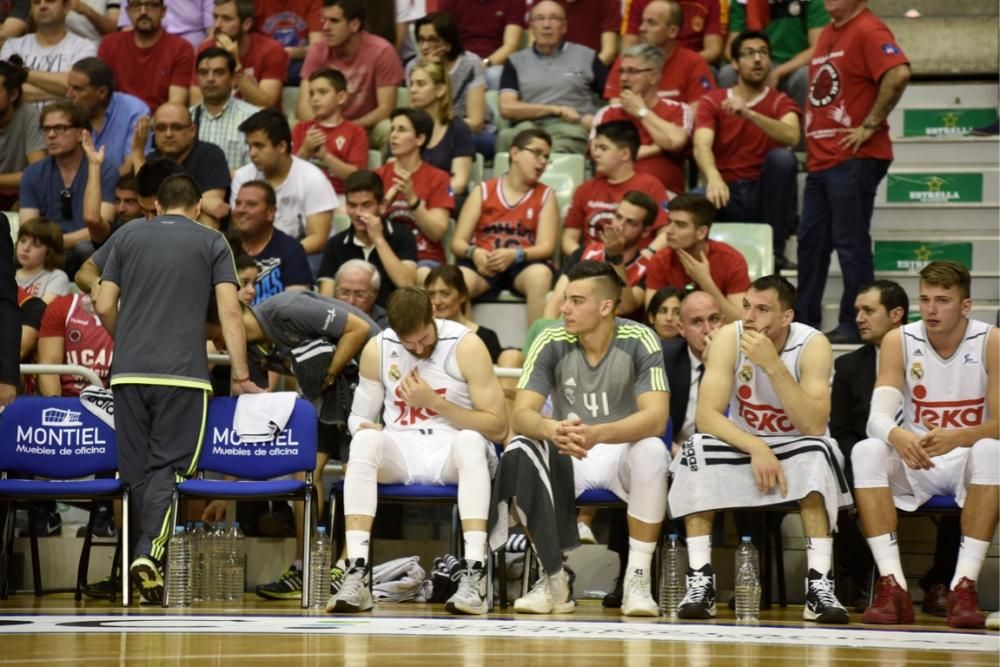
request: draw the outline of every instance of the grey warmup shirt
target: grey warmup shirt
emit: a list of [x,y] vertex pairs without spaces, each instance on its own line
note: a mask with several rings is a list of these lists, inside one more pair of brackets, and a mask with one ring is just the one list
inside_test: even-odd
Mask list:
[[111,370],[111,385],[128,383],[211,389],[206,352],[206,313],[214,285],[227,282],[240,286],[231,250],[222,234],[180,215],[164,215],[143,223],[123,226],[115,235],[116,240],[104,265],[102,280],[114,283],[121,289],[114,357]]
[[618,421],[638,411],[636,397],[650,391],[669,392],[661,344],[654,331],[645,325],[615,317],[615,333],[608,351],[596,366],[591,366],[576,336],[567,332],[564,326],[548,328],[539,333],[528,353],[517,389],[526,389],[545,396],[552,395],[554,420],[568,419],[571,412],[590,425]]

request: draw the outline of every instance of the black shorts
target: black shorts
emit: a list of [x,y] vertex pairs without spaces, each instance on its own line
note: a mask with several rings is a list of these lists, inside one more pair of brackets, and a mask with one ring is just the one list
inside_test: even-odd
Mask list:
[[515,294],[525,296],[514,287],[515,278],[528,267],[535,264],[544,264],[554,271],[551,262],[544,260],[527,260],[519,264],[513,264],[505,271],[490,277],[480,274],[471,260],[463,258],[456,261],[458,266],[467,268],[476,273],[488,283],[489,289],[483,294],[476,298],[476,300],[495,300],[503,290],[508,290]]

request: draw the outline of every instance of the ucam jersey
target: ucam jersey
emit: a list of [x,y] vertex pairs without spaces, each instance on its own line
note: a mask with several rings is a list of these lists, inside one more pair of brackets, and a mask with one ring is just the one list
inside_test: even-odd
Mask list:
[[452,403],[468,409],[473,408],[467,381],[462,377],[456,357],[456,348],[463,337],[470,333],[469,329],[454,321],[435,319],[438,341],[431,355],[428,359],[419,359],[403,347],[397,334],[391,328],[378,335],[380,378],[386,389],[382,416],[386,431],[427,430],[445,430],[453,432],[459,430],[439,414],[431,410],[410,406],[401,398],[399,386],[402,380],[415,367],[421,378],[429,384],[435,391]]
[[[744,332],[743,322],[737,321],[736,337],[738,355],[735,370],[735,387],[728,410],[730,420],[745,431],[758,436],[774,436],[801,435],[782,407],[778,396],[765,372],[746,358],[739,345]],[[778,356],[796,382],[800,382],[800,370],[799,365],[802,352],[810,339],[820,331],[802,324],[793,322],[783,349]]]
[[977,426],[987,419],[989,409],[987,404],[988,376],[986,365],[986,346],[992,326],[983,322],[969,319],[964,337],[955,352],[947,359],[942,359],[930,344],[923,321],[907,324],[902,329],[905,383],[904,388],[904,428],[916,433],[926,433],[925,422],[934,427],[953,429]]

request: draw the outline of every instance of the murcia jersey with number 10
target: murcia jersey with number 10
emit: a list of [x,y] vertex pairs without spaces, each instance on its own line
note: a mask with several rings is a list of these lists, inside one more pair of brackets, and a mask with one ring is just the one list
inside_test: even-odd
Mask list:
[[[743,354],[740,344],[745,330],[742,322],[737,321],[736,342],[738,354],[735,370],[734,390],[729,405],[729,418],[742,429],[757,436],[784,436],[801,435],[786,413],[766,373]],[[798,384],[800,380],[800,361],[802,352],[810,339],[820,331],[800,323],[792,323],[784,347],[779,354],[780,359]]]
[[518,389],[526,389],[552,398],[554,419],[563,420],[575,415],[585,424],[598,424],[618,421],[638,411],[636,397],[648,391],[668,392],[661,344],[653,329],[633,321],[615,318],[615,333],[608,351],[596,365],[591,365],[577,337],[567,332],[564,326],[547,328],[538,335],[528,353],[518,385]]
[[408,405],[400,395],[401,380],[415,367],[420,376],[436,392],[452,403],[468,409],[473,408],[467,381],[462,377],[456,356],[456,348],[463,337],[470,333],[469,329],[454,321],[434,319],[437,330],[437,343],[430,357],[426,359],[419,359],[403,347],[396,332],[391,329],[379,333],[380,378],[385,388],[383,419],[386,431],[457,430],[454,426],[435,411]]
[[917,433],[925,433],[929,424],[932,428],[955,429],[981,425],[987,418],[989,409],[987,404],[988,376],[986,365],[986,347],[992,325],[975,320],[968,320],[964,337],[955,352],[947,359],[942,359],[929,343],[923,320],[907,324],[902,329],[904,372],[904,429]]

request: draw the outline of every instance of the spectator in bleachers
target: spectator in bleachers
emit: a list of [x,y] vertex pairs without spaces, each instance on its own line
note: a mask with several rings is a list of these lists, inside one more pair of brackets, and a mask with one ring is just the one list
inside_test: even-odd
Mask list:
[[[97,317],[90,296],[85,294],[65,294],[54,299],[46,309],[39,332],[37,361],[41,364],[62,364],[81,365],[93,371],[101,380],[103,386],[107,387],[114,346],[114,341]],[[81,376],[48,374],[38,374],[38,391],[41,396],[77,396],[90,383]]]
[[95,43],[99,43],[102,37],[118,30],[118,22],[120,15],[120,9],[118,0],[80,0],[72,3],[73,10],[69,12],[66,22],[67,27],[70,31]]
[[142,99],[153,111],[166,101],[187,105],[194,68],[194,56],[192,46],[180,37],[167,33],[162,26],[165,10],[161,0],[142,0],[130,6],[127,12],[134,21],[134,29],[109,34],[102,39],[97,55],[112,68],[118,89]]
[[[17,301],[20,313],[21,330],[19,356],[21,362],[32,363],[36,354],[38,334],[47,304],[41,298],[32,295],[18,285],[17,290]],[[33,393],[33,382],[25,378],[26,393]],[[18,317],[13,320],[18,322]]]
[[[594,119],[594,126],[617,120],[630,120],[639,132],[640,146],[634,158],[635,171],[656,177],[667,190],[671,198],[684,191],[684,163],[694,121],[692,109],[684,102],[659,96],[657,86],[662,73],[663,53],[661,49],[642,42],[622,52],[620,70],[622,90],[617,101],[599,110]],[[596,132],[592,129],[591,140]]]
[[11,2],[0,5],[0,45],[10,38],[23,36],[27,32],[31,5],[30,0],[11,0]]
[[646,300],[651,300],[657,289],[668,286],[684,290],[690,284],[708,293],[718,301],[728,322],[742,319],[743,296],[750,284],[747,262],[741,253],[731,245],[708,238],[715,214],[715,208],[707,198],[698,194],[684,194],[671,202],[666,233],[667,247],[658,251],[649,262],[646,283]]
[[189,112],[197,132],[197,140],[203,143],[213,144],[221,149],[226,159],[229,172],[232,173],[249,162],[248,149],[243,135],[238,128],[247,119],[258,111],[257,107],[234,96],[234,81],[237,77],[237,63],[231,54],[217,47],[211,47],[200,51],[197,56],[195,73],[202,100],[190,108]]
[[612,265],[625,285],[618,309],[620,315],[629,316],[642,311],[644,302],[644,285],[649,256],[641,252],[652,240],[651,230],[662,210],[659,204],[645,193],[637,190],[631,190],[624,193],[613,214],[613,219],[607,222],[597,239],[581,245],[570,255],[563,258],[561,265],[562,274],[556,283],[546,304],[544,318],[558,318],[568,278],[565,274],[579,262],[584,260],[605,261]]
[[732,45],[738,35],[745,31],[764,32],[770,39],[770,56],[774,66],[767,75],[766,84],[773,89],[779,89],[796,101],[800,108],[804,109],[809,85],[808,70],[817,40],[822,30],[831,20],[821,0],[797,0],[795,12],[791,11],[792,3],[745,3],[735,2],[730,4],[728,43],[723,55],[729,63],[720,69],[718,78],[719,86],[727,89],[738,83],[739,58]]
[[90,120],[94,144],[99,148],[103,146],[108,163],[120,172],[131,171],[132,141],[139,118],[150,115],[150,109],[143,101],[129,94],[116,91],[114,76],[110,67],[103,61],[93,56],[76,61],[68,74],[67,98],[84,109]]
[[[676,39],[679,45],[698,53],[707,64],[712,65],[718,61],[723,51],[725,28],[722,22],[720,0],[680,0],[683,17],[683,23]],[[631,0],[621,45],[623,51],[640,41],[641,26],[645,9],[652,0]]]
[[287,85],[295,86],[300,84],[300,74],[309,46],[323,41],[323,0],[256,0],[256,29],[278,42],[283,46],[288,58]]
[[39,114],[33,105],[23,103],[23,85],[27,73],[22,69],[4,61],[0,61],[0,210],[8,210],[13,208],[18,199],[23,170],[29,165],[46,158],[45,138],[39,128]]
[[433,135],[434,123],[429,114],[420,110],[403,108],[394,110],[391,115],[390,152],[395,159],[374,171],[381,177],[384,189],[383,214],[387,221],[409,228],[416,235],[418,268],[416,279],[419,285],[429,269],[447,262],[442,241],[447,231],[450,217],[454,214],[455,206],[448,173],[429,164],[422,159],[421,152]]
[[144,217],[144,212],[139,202],[136,178],[132,173],[119,176],[115,189],[115,213],[111,228],[112,233],[127,222]]
[[9,39],[0,48],[0,60],[7,60],[17,54],[27,71],[27,78],[23,88],[25,101],[36,102],[39,106],[44,102],[65,97],[67,88],[67,74],[73,64],[79,59],[97,55],[97,46],[89,40],[67,31],[66,18],[71,8],[71,0],[33,0],[31,11],[31,19],[36,31],[23,36]]
[[[164,15],[163,26],[165,31],[170,34],[184,39],[193,47],[197,47],[206,37],[213,25],[212,10],[213,0],[160,0],[164,5]],[[118,23],[119,28],[126,30],[139,20],[138,13],[130,12],[130,5],[134,5],[137,10],[145,0],[120,0],[121,6]]]
[[412,28],[427,14],[426,0],[396,0],[390,3],[394,6],[395,23],[394,27],[393,42],[399,55],[401,62],[405,65],[419,55]]
[[[221,148],[213,143],[199,140],[197,128],[188,109],[182,105],[168,102],[161,105],[156,111],[150,125],[141,125],[136,132],[137,139],[133,144],[132,164],[139,169],[146,161],[164,157],[174,160],[197,182],[202,191],[200,222],[218,229],[221,221],[229,212],[226,196],[230,186],[230,174],[226,157]],[[154,148],[147,157],[140,148],[146,143],[138,140],[147,128],[152,128]]]
[[362,259],[354,258],[346,261],[338,268],[334,277],[335,288],[334,295],[337,299],[358,308],[378,324],[381,329],[388,328],[387,311],[375,301],[380,292],[381,282],[381,275],[377,266]]
[[[664,53],[662,75],[658,83],[659,96],[684,102],[695,110],[701,97],[714,87],[714,78],[705,60],[697,53],[678,43],[678,35],[683,22],[683,13],[680,4],[675,0],[653,0],[644,8],[639,33],[641,41],[662,49]],[[618,97],[621,91],[620,71],[623,61],[619,58],[611,69],[603,96],[610,100]]]
[[[454,116],[463,119],[473,133],[476,151],[491,159],[495,150],[496,120],[486,102],[486,87],[485,72],[480,58],[470,51],[464,50],[457,23],[450,14],[438,11],[430,13],[415,22],[415,29],[420,59],[440,62],[450,79],[451,102]],[[416,63],[416,59],[409,61],[406,68],[407,80]]]
[[776,271],[796,268],[785,256],[785,245],[797,222],[797,162],[792,149],[800,140],[800,109],[791,98],[767,84],[769,65],[769,40],[764,32],[743,32],[731,42],[733,62],[737,65],[738,81],[733,88],[710,91],[702,99],[695,124],[694,156],[707,181],[706,196],[718,208],[717,221],[765,223],[771,226]]
[[274,226],[299,241],[308,255],[317,255],[323,250],[331,231],[333,211],[339,206],[338,196],[324,173],[315,166],[291,153],[291,131],[284,115],[272,109],[263,109],[242,123],[238,128],[246,137],[251,163],[238,169],[234,175],[231,190],[234,197],[244,182],[255,180],[265,180],[274,188],[279,200]]
[[409,85],[410,103],[413,108],[426,111],[433,121],[433,130],[421,150],[422,159],[427,163],[450,174],[451,191],[459,203],[463,201],[467,192],[475,150],[472,133],[465,121],[454,113],[451,102],[450,81],[441,63],[421,59],[410,73]]
[[570,255],[580,247],[599,240],[604,227],[614,219],[618,204],[626,192],[636,190],[644,193],[653,199],[660,209],[649,236],[649,246],[640,250],[649,256],[666,245],[663,229],[667,222],[666,209],[670,195],[658,179],[648,174],[636,172],[634,160],[639,148],[639,134],[632,121],[616,120],[595,127],[595,135],[589,147],[595,164],[596,177],[582,184],[575,190],[572,203],[564,221],[560,245],[563,255]]
[[313,282],[308,260],[301,244],[280,230],[273,228],[277,205],[275,191],[269,183],[259,180],[244,182],[235,196],[232,217],[232,226],[239,234],[240,243],[244,252],[256,262],[258,270],[253,306],[285,290],[309,290]]
[[58,296],[69,293],[69,280],[66,274],[61,268],[63,264],[62,230],[58,224],[44,217],[39,217],[25,221],[18,227],[16,253],[18,268],[16,275],[18,285],[31,295],[42,299],[47,304]]
[[368,130],[370,146],[379,150],[384,149],[388,140],[390,113],[396,105],[397,87],[403,83],[404,77],[402,65],[392,44],[383,39],[364,30],[365,8],[362,0],[325,0],[323,11],[324,41],[310,46],[301,73],[303,80],[300,86],[297,108],[298,118],[308,120],[314,116],[309,104],[309,76],[315,71],[326,68],[336,69],[345,75],[351,95],[343,111],[344,116]]
[[515,126],[499,131],[496,152],[508,152],[515,135],[530,127],[538,127],[545,130],[553,139],[552,152],[586,154],[588,133],[597,107],[596,100],[604,89],[608,69],[591,48],[565,41],[566,16],[562,7],[551,0],[544,0],[532,6],[530,18],[532,45],[511,55],[504,66],[500,88],[499,104],[501,115]]
[[[246,306],[250,306],[253,302],[256,296],[256,282],[259,275],[259,271],[256,262],[243,252],[235,255],[234,258],[240,283],[240,287],[238,293],[238,297],[241,303]],[[210,350],[215,348],[213,344]]]
[[336,191],[342,192],[344,179],[359,169],[368,169],[369,149],[368,138],[364,128],[343,117],[343,109],[350,95],[345,78],[341,72],[331,69],[321,69],[309,75],[309,103],[314,115],[312,119],[298,122],[292,132],[292,151],[301,158],[308,160],[324,171]]
[[564,10],[567,20],[567,41],[583,45],[594,50],[605,65],[610,67],[618,54],[619,34],[622,19],[620,3],[601,0],[555,0]]
[[499,339],[496,332],[475,322],[471,316],[471,299],[462,271],[454,265],[444,265],[430,270],[424,281],[424,287],[431,301],[434,317],[458,322],[474,333],[482,340],[488,351],[492,362],[496,364],[502,351]]
[[504,289],[512,289],[526,298],[527,320],[530,324],[543,315],[546,297],[553,280],[552,260],[555,254],[559,220],[558,206],[553,189],[539,181],[551,155],[552,141],[543,129],[531,128],[518,133],[511,148],[510,167],[507,173],[482,183],[471,192],[460,214],[451,246],[461,268],[472,299]]
[[102,189],[102,175],[107,158],[105,149],[96,148],[89,133],[85,133],[81,142],[82,147],[87,160],[87,178],[84,190],[83,215],[85,219],[90,218],[110,221],[106,228],[102,225],[100,229],[91,229],[91,240],[97,250],[106,242],[111,234],[127,222],[143,216],[143,211],[138,198],[136,180],[131,171],[118,177],[114,191],[114,203],[103,201]]
[[[270,107],[281,108],[282,92],[288,69],[288,54],[279,42],[260,32],[254,31],[255,7],[253,0],[216,0],[213,12],[213,28],[210,36],[198,46],[197,62],[201,61],[200,54],[207,49],[218,47],[231,55],[234,60],[233,74],[235,78],[233,95],[257,107]],[[193,93],[193,100],[197,100],[197,93]],[[200,81],[196,84],[201,87]]]
[[680,336],[680,316],[682,300],[684,296],[684,292],[676,287],[668,286],[655,291],[646,308],[646,320],[649,325],[656,333],[661,340],[671,340]]
[[798,288],[797,319],[818,328],[822,321],[822,303],[832,251],[836,249],[844,283],[836,330],[828,333],[831,343],[858,342],[852,303],[860,286],[873,281],[874,271],[870,230],[876,191],[893,158],[887,118],[903,93],[911,75],[909,63],[889,30],[867,7],[865,0],[851,0],[838,4],[831,14],[833,21],[822,30],[815,52],[823,55],[810,64],[810,91],[806,117],[807,176],[798,239]]
[[365,260],[375,266],[380,274],[380,286],[375,303],[384,307],[391,292],[398,287],[407,287],[416,285],[417,246],[415,237],[410,227],[382,217],[382,204],[384,197],[383,179],[377,174],[367,170],[358,170],[345,180],[345,206],[351,221],[350,227],[332,237],[326,245],[318,275],[319,293],[333,297],[335,290],[334,280],[339,267],[351,259]]
[[21,336],[18,290],[15,278],[14,252],[9,221],[6,216],[0,213],[0,408],[13,401],[20,381],[19,369]]
[[438,0],[438,10],[452,16],[458,26],[462,44],[467,50],[481,57],[487,85],[492,90],[499,90],[502,70],[509,57],[520,48],[527,12],[526,0],[478,0],[474,2],[467,0]]
[[41,112],[40,123],[46,142],[48,157],[26,168],[22,176],[20,206],[21,223],[41,216],[54,220],[63,229],[63,247],[66,254],[66,271],[71,278],[83,262],[94,250],[93,241],[102,241],[109,233],[114,190],[117,174],[110,164],[102,164],[100,168],[100,201],[109,207],[98,207],[98,216],[92,211],[85,211],[84,194],[88,180],[89,162],[80,143],[90,124],[84,110],[73,103],[63,101],[49,104]]

